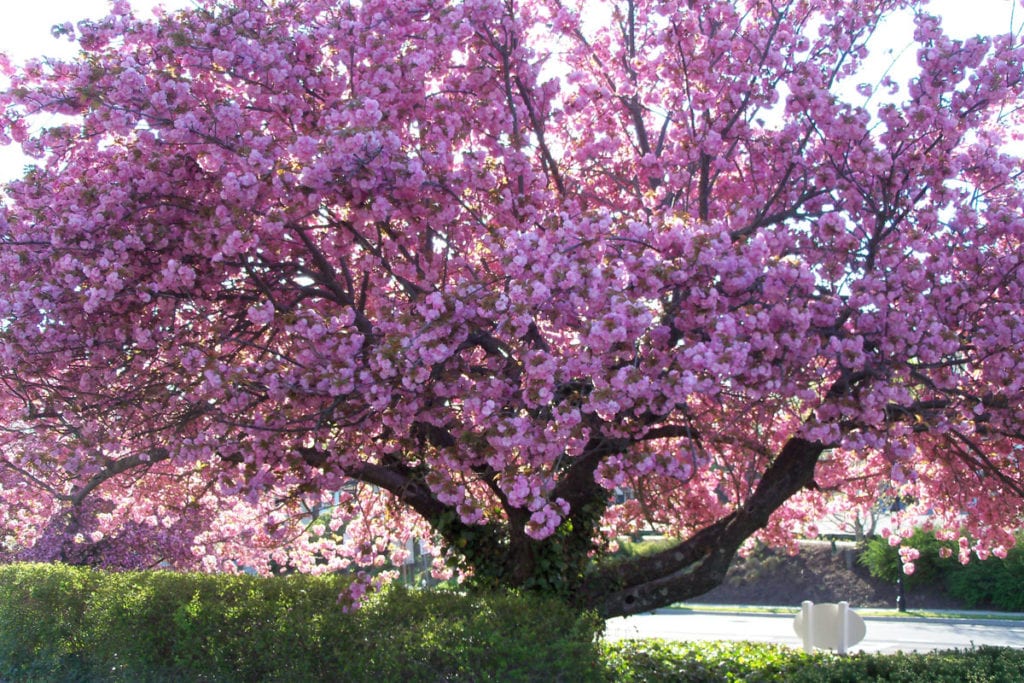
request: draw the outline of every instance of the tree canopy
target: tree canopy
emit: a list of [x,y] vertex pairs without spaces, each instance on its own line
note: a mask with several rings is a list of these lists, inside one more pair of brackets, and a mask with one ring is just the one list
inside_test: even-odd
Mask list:
[[[637,612],[702,593],[720,582],[732,556],[754,538],[780,545],[808,532],[828,509],[864,510],[898,496],[909,519],[922,517],[981,557],[1010,547],[1024,507],[1024,191],[1020,155],[1024,50],[1020,33],[954,41],[922,3],[905,0],[198,0],[195,8],[140,21],[123,0],[104,19],[54,28],[80,44],[78,58],[2,65],[11,82],[0,96],[0,142],[19,142],[34,164],[4,190],[0,224],[0,521],[3,557],[131,567],[329,571],[400,563],[416,537],[474,583],[548,590],[607,615]],[[868,42],[887,13],[913,11],[917,71],[903,82],[865,73]],[[618,535],[652,529],[678,541],[656,554],[620,562],[600,561]]]

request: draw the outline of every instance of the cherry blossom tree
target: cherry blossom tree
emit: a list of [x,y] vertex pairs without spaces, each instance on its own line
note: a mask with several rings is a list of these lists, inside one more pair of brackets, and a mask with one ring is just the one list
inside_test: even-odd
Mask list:
[[[402,563],[413,537],[474,585],[546,590],[607,615],[634,613],[701,594],[720,582],[733,556],[754,541],[789,544],[831,508],[866,509],[898,495],[908,521],[926,516],[940,534],[961,538],[962,556],[1005,553],[1024,512],[1024,198],[1020,157],[1024,48],[1019,34],[952,40],[923,3],[906,0],[198,0],[195,8],[143,21],[117,0],[108,18],[54,29],[81,45],[77,59],[2,65],[11,82],[0,98],[0,139],[20,144],[34,164],[5,190],[0,223],[0,518],[3,557],[134,567],[331,571]],[[867,43],[887,13],[914,11],[917,67],[910,79],[866,78]],[[603,560],[618,536],[643,529],[678,540],[656,554],[615,562]]]

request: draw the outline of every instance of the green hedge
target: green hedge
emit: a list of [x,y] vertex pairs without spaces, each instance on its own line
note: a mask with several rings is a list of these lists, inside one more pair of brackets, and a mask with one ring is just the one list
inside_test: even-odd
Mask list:
[[83,624],[88,596],[95,591],[96,582],[89,572],[58,569],[51,570],[43,565],[0,567],[0,677],[4,680],[74,680],[73,671],[82,672],[80,655],[87,646]]
[[278,681],[425,682],[447,681],[696,682],[743,681],[849,682],[874,681],[948,683],[1024,680],[1024,651],[986,647],[974,650],[919,654],[833,656],[823,652],[811,656],[777,645],[742,643],[692,643],[651,640],[603,643],[595,638],[602,624],[593,616],[577,614],[559,603],[518,596],[466,596],[448,592],[412,592],[397,587],[369,599],[361,610],[347,615],[337,606],[336,597],[347,586],[345,578],[218,576],[177,574],[168,572],[112,573],[54,565],[0,566],[0,680],[21,682],[190,681]]
[[[941,583],[952,597],[962,601],[968,608],[983,607],[1024,613],[1024,534],[1018,536],[1017,545],[1009,550],[1005,559],[990,557],[983,561],[974,558],[965,566],[956,559],[957,543],[939,541],[929,532],[918,530],[904,544],[919,550],[920,556],[915,562],[915,572],[905,578],[907,586]],[[875,538],[868,541],[858,560],[867,567],[873,576],[894,582],[901,571],[901,562],[898,555],[898,548],[890,546],[886,539]],[[938,551],[943,547],[950,548],[951,558],[941,558]]]
[[807,656],[800,651],[777,645],[739,642],[681,642],[647,639],[610,643],[605,646],[605,658],[608,678],[619,683],[640,683],[666,681],[689,683],[728,681],[775,681],[786,680],[798,669],[814,664],[815,658]]
[[992,557],[983,561],[974,560],[967,565],[959,566],[946,577],[946,585],[949,592],[970,607],[983,606],[1014,612],[1024,612],[1024,548],[1018,545],[1009,550],[1004,560]]
[[983,647],[971,650],[956,650],[932,653],[860,654],[841,656],[824,653],[807,655],[800,651],[777,645],[755,643],[701,643],[642,640],[607,644],[605,655],[608,679],[620,683],[712,683],[727,682],[764,683],[783,681],[790,683],[860,683],[871,682],[916,683],[923,681],[930,683],[1009,683],[1024,680],[1024,651],[1007,648]]
[[[906,587],[928,585],[944,581],[949,572],[960,566],[955,554],[950,558],[943,558],[938,555],[941,547],[953,548],[956,544],[937,540],[933,533],[918,529],[903,545],[919,550],[920,556],[915,562],[915,573],[904,577]],[[873,537],[866,542],[858,559],[860,563],[867,567],[872,576],[894,583],[902,573],[902,562],[898,554],[899,546],[891,546],[887,538]]]
[[56,565],[18,565],[0,567],[0,680],[35,681],[374,681],[470,681],[595,680],[600,679],[599,620],[589,615],[581,616],[558,603],[514,596],[463,596],[448,592],[412,592],[396,587],[368,599],[362,609],[346,615],[337,604],[338,594],[348,586],[345,578],[296,576],[277,578],[149,572],[110,573]]

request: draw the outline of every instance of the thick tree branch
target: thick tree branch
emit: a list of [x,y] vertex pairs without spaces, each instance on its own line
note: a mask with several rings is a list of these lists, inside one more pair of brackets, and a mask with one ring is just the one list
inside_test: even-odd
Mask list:
[[74,489],[70,497],[71,504],[76,507],[81,504],[85,497],[103,483],[117,475],[137,467],[150,465],[167,459],[171,455],[166,448],[155,448],[147,452],[125,457],[112,461],[101,471],[92,477],[82,487]]
[[954,453],[978,474],[983,473],[994,478],[1016,495],[1024,498],[1024,485],[1019,481],[1012,479],[1005,470],[1000,468],[972,439],[954,429],[947,436],[947,440],[950,444]]
[[744,505],[729,515],[703,529],[687,540],[667,550],[600,569],[586,580],[577,597],[580,604],[607,616],[635,614],[702,594],[720,583],[736,551],[749,536],[766,525],[771,514],[801,489],[812,483],[815,465],[826,445],[798,438],[791,438],[768,468],[754,492]]
[[356,307],[354,297],[351,293],[345,290],[337,279],[333,268],[323,253],[308,235],[306,229],[300,226],[293,225],[294,231],[299,237],[313,261],[320,275],[320,280],[330,291],[340,304],[351,307],[355,316],[355,323],[360,332],[368,338],[373,335],[373,325],[362,310]]
[[345,468],[345,473],[353,479],[379,487],[388,491],[403,503],[408,505],[427,520],[437,519],[446,513],[455,510],[451,506],[441,503],[425,484],[412,475],[411,470],[400,467],[392,467],[364,462]]

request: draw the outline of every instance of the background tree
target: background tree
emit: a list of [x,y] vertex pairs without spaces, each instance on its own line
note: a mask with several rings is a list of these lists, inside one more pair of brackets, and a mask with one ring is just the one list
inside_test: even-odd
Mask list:
[[[12,84],[0,98],[0,130],[38,160],[22,179],[7,186],[0,222],[1,521],[5,556],[124,566],[329,570],[401,560],[409,537],[433,538],[476,583],[550,590],[609,616],[641,611],[702,593],[719,583],[733,555],[751,538],[785,544],[838,498],[862,507],[887,490],[943,526],[968,531],[982,552],[1004,552],[1021,520],[1024,357],[1021,160],[1006,145],[1020,138],[1023,51],[1019,34],[951,41],[937,18],[905,0],[722,0],[587,2],[548,0],[239,0],[198,6],[145,23],[120,0],[104,20],[57,28],[80,41],[80,57],[7,68]],[[918,70],[909,83],[859,83],[868,40],[886,12],[915,8]],[[663,552],[621,563],[591,562],[617,534],[649,527],[681,540]]]

